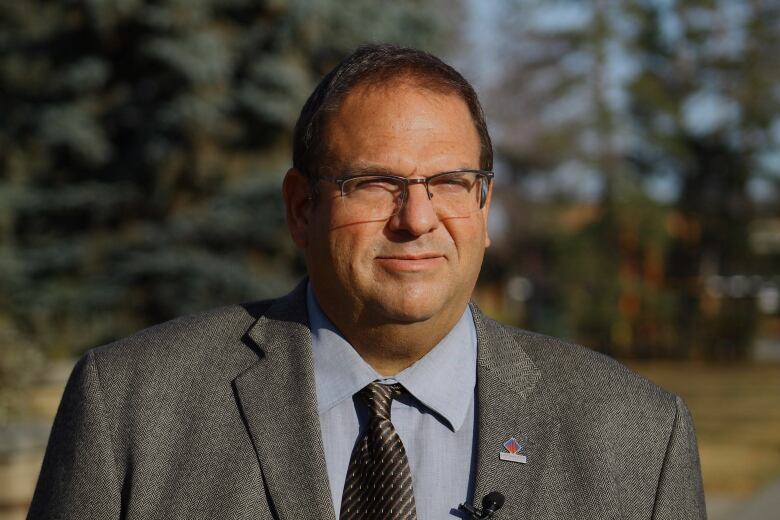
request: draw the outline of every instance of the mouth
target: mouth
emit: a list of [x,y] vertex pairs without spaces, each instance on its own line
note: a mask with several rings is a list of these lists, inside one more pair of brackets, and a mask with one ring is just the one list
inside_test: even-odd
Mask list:
[[424,271],[436,268],[444,262],[445,258],[443,254],[430,252],[432,253],[402,254],[379,256],[375,258],[384,268],[391,271],[414,272]]

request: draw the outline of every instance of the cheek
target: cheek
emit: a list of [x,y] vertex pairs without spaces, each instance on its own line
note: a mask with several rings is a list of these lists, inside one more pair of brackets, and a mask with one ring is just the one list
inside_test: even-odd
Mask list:
[[448,228],[449,234],[454,243],[460,262],[478,261],[483,255],[487,239],[484,222],[477,214],[466,220],[452,222]]
[[351,270],[350,263],[350,249],[347,245],[336,241],[330,243],[329,257],[332,263],[335,274],[340,280],[346,280],[350,277],[349,274]]
[[353,233],[346,233],[341,230],[330,233],[328,244],[328,254],[332,262],[334,271],[337,277],[344,282],[349,282],[355,279],[360,273],[362,269],[362,259],[365,255],[365,251],[360,247],[361,243],[358,237]]

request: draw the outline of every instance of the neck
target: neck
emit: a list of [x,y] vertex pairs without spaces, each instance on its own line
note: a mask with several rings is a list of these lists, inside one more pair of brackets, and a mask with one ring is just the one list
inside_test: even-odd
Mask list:
[[450,332],[460,319],[464,309],[457,312],[443,313],[423,321],[411,323],[384,322],[380,323],[366,323],[367,320],[341,319],[335,315],[330,318],[347,340],[368,364],[383,376],[392,376],[400,372],[422,358],[440,342]]

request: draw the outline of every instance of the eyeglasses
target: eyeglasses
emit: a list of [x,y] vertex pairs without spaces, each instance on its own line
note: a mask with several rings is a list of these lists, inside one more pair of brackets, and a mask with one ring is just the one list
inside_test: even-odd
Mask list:
[[318,177],[317,180],[334,183],[338,185],[347,210],[358,219],[387,219],[399,213],[408,199],[409,186],[415,184],[425,185],[427,195],[439,218],[465,217],[485,207],[489,188],[494,173],[490,171],[465,169],[440,173],[428,177],[412,178],[390,175],[375,175],[371,174],[337,177],[339,178]]

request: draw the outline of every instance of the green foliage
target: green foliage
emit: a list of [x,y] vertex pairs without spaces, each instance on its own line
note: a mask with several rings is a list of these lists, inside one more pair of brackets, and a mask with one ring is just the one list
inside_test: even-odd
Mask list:
[[777,30],[780,25],[780,7],[771,3],[728,2],[703,0],[675,3],[671,9],[659,4],[638,2],[630,9],[639,30],[631,44],[642,68],[628,86],[631,97],[631,112],[640,135],[632,154],[640,174],[650,177],[674,172],[680,193],[675,205],[685,225],[696,232],[673,235],[668,248],[668,284],[676,290],[675,316],[679,337],[687,352],[717,358],[745,357],[756,329],[757,311],[752,299],[725,300],[716,308],[705,310],[702,281],[713,274],[774,274],[760,271],[757,259],[748,242],[748,227],[759,214],[748,185],[762,176],[780,181],[780,168],[762,168],[762,157],[780,144],[772,134],[780,105],[775,86],[780,78],[780,70],[774,57],[780,48]]
[[[584,3],[576,0],[505,0],[498,9],[499,34],[513,34],[495,44],[506,61],[488,96],[488,110],[498,131],[497,148],[512,173],[515,190],[502,192],[507,207],[517,207],[517,191],[522,201],[540,197],[559,207],[589,207],[592,215],[568,224],[533,230],[537,249],[545,251],[545,272],[532,277],[552,312],[561,317],[553,320],[529,312],[529,326],[567,335],[615,355],[738,358],[747,356],[757,327],[758,313],[753,296],[715,301],[704,289],[710,276],[753,275],[773,276],[777,271],[777,257],[759,259],[749,244],[749,226],[759,216],[776,216],[780,194],[780,98],[777,87],[780,80],[780,4],[725,0],[596,0]],[[524,272],[524,259],[517,255],[506,272]],[[516,251],[523,251],[527,239],[512,238]],[[515,224],[528,215],[513,217]]]
[[32,344],[48,353],[70,355],[158,321],[209,306],[279,295],[301,275],[301,264],[287,238],[279,192],[281,177],[289,163],[290,135],[299,110],[317,80],[358,44],[369,41],[394,41],[430,47],[437,28],[423,3],[412,0],[382,4],[365,0],[270,1],[228,0],[77,0],[64,2],[26,1],[0,4],[0,114],[0,304],[0,316]]
[[555,234],[556,256],[556,278],[559,296],[564,306],[567,329],[585,344],[596,346],[612,355],[624,357],[643,357],[677,355],[677,338],[671,326],[673,295],[663,283],[664,256],[669,240],[665,228],[666,209],[637,190],[627,201],[600,209],[595,215],[578,226]]

